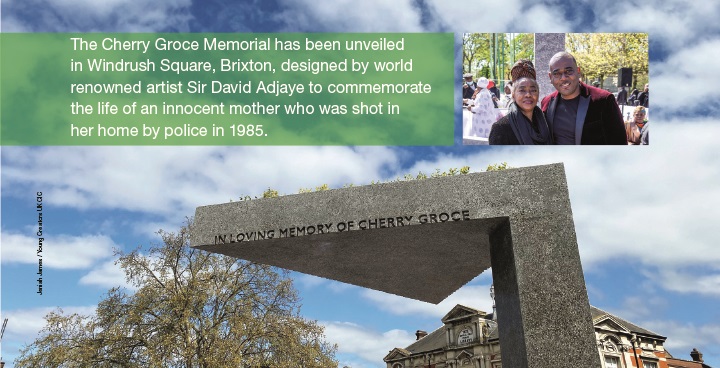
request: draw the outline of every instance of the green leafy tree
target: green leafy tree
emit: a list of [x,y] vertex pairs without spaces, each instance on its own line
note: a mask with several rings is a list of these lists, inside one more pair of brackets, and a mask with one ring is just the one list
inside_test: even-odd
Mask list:
[[286,273],[279,273],[270,267],[189,248],[191,222],[177,233],[158,232],[164,243],[152,246],[144,255],[138,249],[126,254],[118,252],[118,263],[125,273],[127,281],[137,289],[133,293],[123,288],[113,288],[99,304],[94,315],[65,314],[61,309],[46,315],[46,324],[37,339],[23,350],[15,363],[16,367],[177,367],[181,368],[230,367],[336,367],[337,362],[334,357],[337,347],[324,342],[323,327],[299,316],[299,298]]
[[[479,33],[469,33],[463,35],[463,72],[472,72],[476,69],[475,76],[483,76],[497,79],[499,74],[503,68],[503,64],[506,54],[509,50],[505,34]],[[474,64],[477,68],[472,68]]]
[[534,34],[530,33],[520,33],[516,34],[510,34],[506,42],[508,48],[506,52],[504,67],[504,78],[508,80],[510,79],[510,71],[516,62],[521,59],[534,60]]
[[474,33],[463,34],[463,73],[467,73],[472,72],[474,63],[476,66],[480,61],[489,59],[489,41],[488,34]]
[[511,41],[509,43],[511,47],[512,58],[511,59],[511,65],[515,63],[517,60],[524,59],[534,60],[534,42],[535,42],[533,33],[521,33],[519,34],[515,34]]
[[608,76],[616,75],[620,67],[629,67],[633,68],[634,81],[633,85],[644,84],[647,79],[648,71],[648,39],[647,34],[639,33],[596,33],[594,34],[568,34],[566,38],[566,46],[569,52],[573,54],[582,70],[585,81],[598,79],[602,81]]
[[510,78],[509,72],[516,61],[520,59],[534,59],[534,35],[525,33],[509,34],[501,33],[497,34],[487,33],[468,33],[463,35],[463,73],[475,71],[475,77],[484,76],[495,80],[499,87],[504,87],[504,81]]

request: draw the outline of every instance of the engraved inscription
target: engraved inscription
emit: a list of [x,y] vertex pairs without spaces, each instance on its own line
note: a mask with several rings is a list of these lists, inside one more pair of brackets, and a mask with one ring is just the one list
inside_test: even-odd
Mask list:
[[445,212],[433,213],[427,213],[376,218],[367,218],[315,224],[285,227],[273,229],[250,231],[242,231],[224,234],[218,234],[214,236],[214,244],[229,244],[277,238],[287,238],[337,232],[391,228],[405,226],[470,220],[470,210],[454,210]]

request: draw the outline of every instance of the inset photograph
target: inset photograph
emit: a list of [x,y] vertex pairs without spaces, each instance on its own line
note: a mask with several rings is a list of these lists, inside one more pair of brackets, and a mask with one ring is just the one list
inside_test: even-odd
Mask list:
[[465,33],[463,37],[463,79],[460,84],[463,108],[463,145],[648,145],[649,141],[648,35],[644,33],[576,34],[522,34]]

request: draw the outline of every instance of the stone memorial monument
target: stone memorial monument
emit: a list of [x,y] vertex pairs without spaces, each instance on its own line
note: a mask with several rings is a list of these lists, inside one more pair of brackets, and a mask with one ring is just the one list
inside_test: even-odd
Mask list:
[[546,96],[556,91],[555,87],[551,83],[548,75],[549,69],[549,61],[555,54],[562,51],[566,51],[565,44],[566,38],[566,34],[562,33],[536,33],[534,50],[535,56],[535,65],[537,77],[537,81],[539,85],[540,93],[538,103]]
[[516,368],[600,367],[571,211],[563,164],[515,169],[363,186],[198,207],[191,233],[191,246],[204,250],[353,284],[427,302],[437,303],[492,266],[503,367]]

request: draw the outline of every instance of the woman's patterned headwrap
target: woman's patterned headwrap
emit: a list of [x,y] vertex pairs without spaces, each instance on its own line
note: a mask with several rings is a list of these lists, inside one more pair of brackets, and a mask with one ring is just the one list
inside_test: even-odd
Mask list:
[[513,84],[518,79],[526,77],[531,78],[534,80],[536,79],[536,72],[532,61],[525,59],[521,59],[515,63],[510,72]]

